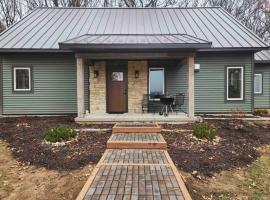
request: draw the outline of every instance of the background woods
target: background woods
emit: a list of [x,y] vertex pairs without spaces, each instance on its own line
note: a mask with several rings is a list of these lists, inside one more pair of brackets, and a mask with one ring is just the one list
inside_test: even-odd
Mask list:
[[270,42],[270,0],[0,0],[0,32],[13,24],[20,19],[26,14],[37,7],[188,7],[211,6],[220,6],[239,20],[245,25],[266,41]]

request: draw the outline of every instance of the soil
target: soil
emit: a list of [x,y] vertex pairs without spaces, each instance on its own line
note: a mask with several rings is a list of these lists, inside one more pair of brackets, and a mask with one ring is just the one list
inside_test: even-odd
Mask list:
[[[77,138],[63,146],[53,146],[44,144],[42,137],[43,133],[47,130],[61,124],[65,124],[75,128],[111,128],[113,125],[88,125],[82,126],[74,123],[72,116],[68,117],[36,117],[0,118],[0,199],[7,199],[11,200],[16,199],[75,199],[91,173],[93,168],[100,158],[105,149],[106,142],[111,134],[111,131],[86,132],[80,132]],[[168,151],[174,161],[185,179],[188,188],[194,200],[219,199],[249,199],[249,187],[243,186],[245,170],[244,169],[255,161],[263,152],[264,147],[270,144],[270,122],[263,121],[249,122],[244,122],[241,120],[207,120],[206,122],[217,129],[217,140],[213,142],[195,139],[192,135],[192,128],[197,124],[188,124],[172,125],[166,124],[161,128],[165,129],[162,133],[168,144]],[[221,198],[224,194],[226,198]]]
[[[236,131],[229,120],[208,120],[207,122],[217,129],[217,135],[218,141],[214,142],[202,141],[193,137],[191,131],[187,131],[179,132],[180,129],[188,130],[192,130],[196,124],[176,125],[165,125],[166,131],[163,135],[168,144],[168,150],[174,162],[176,163],[177,167],[184,171],[198,175],[211,176],[222,171],[244,166],[254,161],[260,154],[256,149],[262,146],[270,144],[270,124],[259,125],[254,123],[250,123],[239,120],[234,122],[235,127],[242,127]],[[168,131],[169,128],[172,131]]]
[[[71,127],[76,128],[85,127],[77,124],[73,121],[73,117],[21,117],[17,118],[0,118],[0,138],[9,144],[8,145],[12,152],[12,156],[18,161],[27,164],[54,170],[69,170],[76,169],[91,164],[96,164],[99,160],[106,147],[106,143],[112,131],[86,132],[80,132],[75,139],[63,146],[52,146],[44,143],[42,137],[45,131],[58,125],[63,124],[69,125]],[[87,125],[88,128],[111,128],[113,125]]]

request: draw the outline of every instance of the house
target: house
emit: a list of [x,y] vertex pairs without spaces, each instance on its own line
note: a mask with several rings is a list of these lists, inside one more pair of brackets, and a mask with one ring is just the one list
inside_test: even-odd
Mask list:
[[180,93],[185,95],[183,109],[189,118],[193,118],[195,113],[225,113],[237,108],[247,112],[252,112],[254,108],[253,80],[254,58],[254,53],[268,48],[267,44],[220,7],[204,7],[200,8],[38,8],[25,17],[0,35],[0,50],[2,83],[1,98],[1,111],[2,115],[23,114],[62,114],[77,113],[78,121],[86,118],[85,112],[90,115],[109,113],[123,113],[134,114],[142,112],[142,99],[147,96],[148,104],[158,105],[156,110],[160,110],[159,96],[165,94],[173,95]]
[[255,54],[255,60],[254,79],[254,98],[255,108],[270,108],[270,51],[264,50],[266,51],[262,51]]

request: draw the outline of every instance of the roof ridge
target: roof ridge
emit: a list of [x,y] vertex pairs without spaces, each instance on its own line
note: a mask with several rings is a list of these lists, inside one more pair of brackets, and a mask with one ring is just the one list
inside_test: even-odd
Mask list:
[[209,9],[216,8],[222,8],[219,6],[208,6],[192,7],[49,7],[41,6],[34,9],[200,9],[211,8]]

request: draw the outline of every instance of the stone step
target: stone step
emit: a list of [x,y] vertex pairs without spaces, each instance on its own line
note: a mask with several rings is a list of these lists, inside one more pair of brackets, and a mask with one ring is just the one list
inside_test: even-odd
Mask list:
[[112,133],[159,133],[161,132],[161,128],[158,124],[154,123],[116,123],[112,129]]
[[165,149],[167,148],[167,144],[163,137],[160,133],[128,133],[130,134],[122,133],[114,133],[107,142],[107,148],[110,149]]

